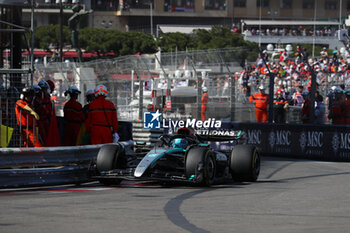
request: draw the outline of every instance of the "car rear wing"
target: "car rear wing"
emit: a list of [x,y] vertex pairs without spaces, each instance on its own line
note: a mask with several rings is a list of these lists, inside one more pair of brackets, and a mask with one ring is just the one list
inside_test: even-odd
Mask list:
[[244,134],[244,132],[240,130],[196,130],[196,134],[195,134],[199,141],[216,141],[220,142],[225,141],[233,141],[241,139]]

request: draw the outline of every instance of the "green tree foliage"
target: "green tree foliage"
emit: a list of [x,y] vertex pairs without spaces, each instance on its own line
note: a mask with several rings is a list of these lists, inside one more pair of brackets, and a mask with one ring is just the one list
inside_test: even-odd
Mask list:
[[[151,35],[137,32],[123,32],[118,30],[89,28],[84,28],[79,30],[79,37],[80,47],[87,52],[96,52],[99,54],[110,52],[114,52],[118,56],[134,54],[139,53],[143,54],[156,52],[159,46],[163,52],[177,51],[194,50],[216,49],[223,48],[243,48],[237,52],[238,59],[243,60],[247,59],[252,60],[256,59],[258,53],[257,44],[244,41],[241,35],[234,34],[228,27],[218,26],[214,26],[210,31],[201,29],[196,30],[190,35],[182,33],[167,33],[163,34],[155,41]],[[59,25],[46,25],[37,28],[35,34],[35,47],[48,50],[50,44],[54,44],[58,49],[59,39]],[[70,39],[70,30],[64,25],[64,44],[71,44]]]
[[157,39],[157,43],[160,48],[165,52],[175,51],[176,49],[179,51],[184,51],[188,48],[190,49],[192,46],[191,41],[191,37],[187,34],[177,32],[175,33],[165,33],[163,34]]
[[[60,34],[60,30],[59,25],[45,25],[39,27],[35,29],[34,38],[34,47],[36,48],[43,49],[49,51],[50,51],[50,46],[52,46],[57,49],[59,48]],[[67,26],[63,26],[63,43],[65,44],[70,43],[69,40],[70,36],[69,38],[70,33],[68,28]]]
[[178,51],[191,50],[204,50],[209,49],[232,48],[238,48],[236,56],[239,61],[244,61],[247,59],[250,61],[256,60],[258,52],[258,48],[257,44],[245,41],[244,40],[241,35],[235,34],[228,27],[220,26],[215,26],[210,30],[198,29],[194,31],[191,36],[186,34],[180,33],[169,33],[161,34],[161,36],[157,41],[158,46],[161,47],[163,52],[167,52],[174,51],[176,47]]

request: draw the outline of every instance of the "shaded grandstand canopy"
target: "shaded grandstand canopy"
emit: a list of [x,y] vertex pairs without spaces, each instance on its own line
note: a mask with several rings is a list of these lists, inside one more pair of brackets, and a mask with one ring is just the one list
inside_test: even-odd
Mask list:
[[28,5],[28,2],[30,1],[26,0],[0,0],[0,5]]
[[265,26],[280,26],[284,25],[289,26],[301,26],[326,25],[331,25],[336,26],[334,25],[339,25],[339,22],[337,21],[304,21],[280,20],[241,20],[241,23],[248,26],[264,25]]
[[212,26],[204,25],[158,25],[159,29],[164,33],[173,33],[178,32],[187,34],[191,34],[195,29],[200,29],[211,30]]

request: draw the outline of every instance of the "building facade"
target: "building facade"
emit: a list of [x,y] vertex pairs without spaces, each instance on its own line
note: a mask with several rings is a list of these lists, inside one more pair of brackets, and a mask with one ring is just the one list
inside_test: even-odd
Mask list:
[[[166,24],[189,25],[230,25],[239,23],[241,19],[302,20],[336,20],[347,18],[350,12],[350,0],[79,0],[86,10],[92,9],[95,12],[88,16],[82,26],[88,26],[98,28],[106,28],[117,29],[125,31],[142,31],[148,33],[152,31],[156,33],[157,25]],[[46,24],[55,24],[59,23],[59,0],[37,0],[35,24],[38,26]],[[61,0],[63,7],[63,22],[67,23],[68,18],[73,14],[71,8],[78,0]],[[24,9],[24,21],[30,22],[30,9]]]

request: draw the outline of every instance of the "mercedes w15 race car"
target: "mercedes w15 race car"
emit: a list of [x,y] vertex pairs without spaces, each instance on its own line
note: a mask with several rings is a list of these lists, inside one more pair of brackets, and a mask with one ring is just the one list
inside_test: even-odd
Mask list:
[[93,178],[97,179],[102,183],[107,185],[118,184],[123,180],[141,180],[158,181],[163,184],[166,183],[187,183],[207,186],[224,182],[230,180],[245,182],[253,182],[257,180],[260,172],[260,157],[258,151],[254,146],[236,144],[230,152],[215,151],[210,145],[204,142],[215,141],[236,141],[241,137],[241,133],[234,136],[227,137],[221,136],[206,136],[194,135],[190,129],[186,128],[178,129],[177,134],[171,135],[164,135],[160,137],[159,143],[147,153],[136,153],[131,146],[124,143],[109,144],[105,145],[99,150],[95,164],[92,168],[94,172]]

